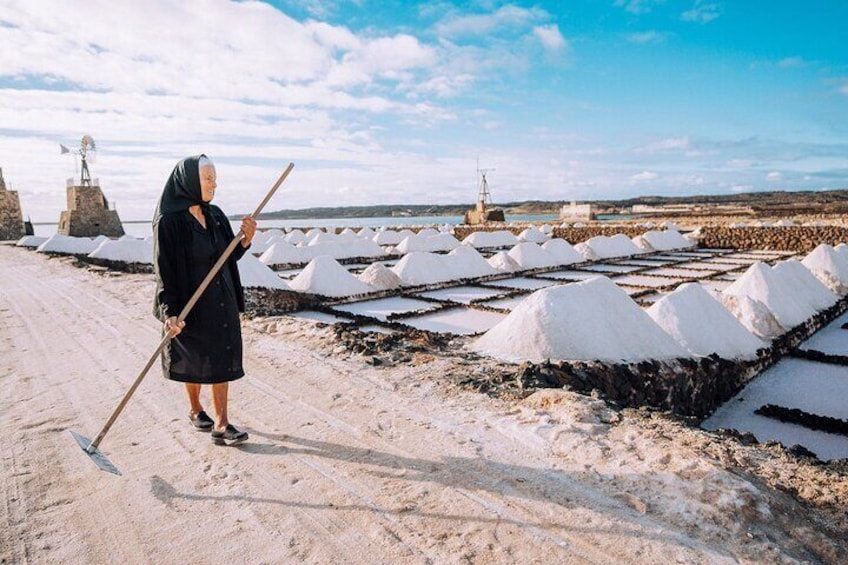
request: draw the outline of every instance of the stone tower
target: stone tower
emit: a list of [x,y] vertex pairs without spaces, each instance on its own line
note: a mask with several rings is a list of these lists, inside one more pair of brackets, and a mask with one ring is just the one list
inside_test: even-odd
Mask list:
[[15,240],[24,236],[24,227],[19,198],[17,191],[10,191],[6,189],[6,184],[0,167],[0,240]]
[[116,210],[109,209],[109,204],[96,180],[86,186],[72,185],[70,181],[67,190],[67,210],[61,213],[57,232],[62,235],[81,237],[95,237],[99,235],[104,235],[108,237],[121,237],[125,233]]

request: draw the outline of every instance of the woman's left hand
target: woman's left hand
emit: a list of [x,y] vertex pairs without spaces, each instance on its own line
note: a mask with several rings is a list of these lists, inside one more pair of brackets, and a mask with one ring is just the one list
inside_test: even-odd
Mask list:
[[241,243],[245,248],[249,246],[255,234],[257,227],[257,223],[255,219],[249,215],[242,219],[241,230],[243,232],[245,237],[243,238]]

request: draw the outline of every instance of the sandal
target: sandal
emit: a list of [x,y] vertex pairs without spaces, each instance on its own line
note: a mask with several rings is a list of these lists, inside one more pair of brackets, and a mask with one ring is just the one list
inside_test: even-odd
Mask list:
[[223,431],[213,430],[211,433],[212,441],[218,445],[228,445],[230,446],[240,444],[247,440],[249,436],[247,432],[239,430],[229,423]]
[[207,432],[212,430],[214,426],[214,421],[202,410],[196,414],[189,414],[190,421],[197,431],[202,431]]

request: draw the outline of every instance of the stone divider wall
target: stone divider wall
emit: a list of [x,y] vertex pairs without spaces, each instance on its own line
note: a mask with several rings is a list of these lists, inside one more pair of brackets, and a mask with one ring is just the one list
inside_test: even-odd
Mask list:
[[701,228],[699,240],[700,247],[711,248],[749,249],[806,252],[811,251],[821,243],[826,243],[834,246],[840,243],[848,243],[848,228],[836,226],[787,226],[783,227],[707,227]]

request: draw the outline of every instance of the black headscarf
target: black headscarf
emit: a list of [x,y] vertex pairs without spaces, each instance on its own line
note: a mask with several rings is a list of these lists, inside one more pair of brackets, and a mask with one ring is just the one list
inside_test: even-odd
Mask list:
[[154,216],[154,225],[164,214],[188,210],[192,205],[200,205],[206,214],[209,203],[203,202],[199,173],[199,160],[207,156],[201,154],[183,159],[176,164],[166,183]]

